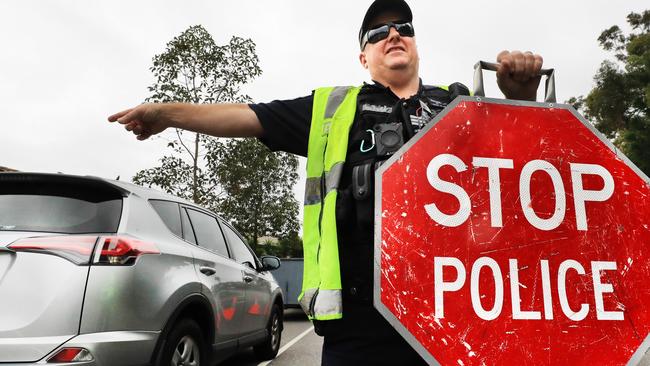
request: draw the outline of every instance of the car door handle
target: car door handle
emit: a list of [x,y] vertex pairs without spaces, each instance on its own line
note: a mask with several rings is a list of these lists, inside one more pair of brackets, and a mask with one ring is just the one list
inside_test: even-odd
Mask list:
[[248,275],[244,275],[244,277],[243,278],[246,283],[249,283],[253,281],[253,277]]
[[216,269],[211,267],[200,266],[202,267],[198,268],[201,270],[199,271],[205,275],[210,276],[216,273]]

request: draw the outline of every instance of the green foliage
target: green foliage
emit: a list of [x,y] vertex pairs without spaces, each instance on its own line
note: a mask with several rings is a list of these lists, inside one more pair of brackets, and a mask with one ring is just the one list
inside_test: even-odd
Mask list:
[[226,218],[230,219],[236,228],[245,235],[254,248],[258,237],[265,235],[281,237],[287,233],[298,231],[298,203],[294,197],[292,189],[298,178],[297,170],[298,161],[295,156],[284,153],[273,153],[255,139],[232,139],[222,142],[213,140],[208,143],[207,166],[214,178],[221,186],[225,194],[219,199],[215,208]]
[[153,57],[153,65],[150,69],[156,78],[156,82],[148,90],[154,94],[146,100],[150,102],[178,102],[201,103],[248,102],[252,99],[247,95],[240,95],[240,87],[261,74],[261,70],[258,64],[258,58],[255,52],[255,43],[251,40],[233,36],[227,45],[217,46],[211,35],[200,25],[192,26],[168,43],[165,52]]
[[[168,43],[164,52],[153,57],[153,65],[150,69],[154,75],[156,82],[147,89],[152,93],[146,102],[163,103],[179,102],[192,103],[212,103],[251,102],[251,97],[240,93],[240,87],[261,74],[253,40],[233,36],[228,44],[221,46],[217,45],[211,35],[200,24],[189,28]],[[160,166],[138,172],[134,180],[139,184],[149,186],[157,186],[170,193],[179,195],[200,204],[204,204],[219,195],[215,191],[219,186],[200,169],[205,163],[202,158],[206,143],[214,138],[196,133],[188,133],[176,128],[175,135],[168,145],[174,151],[169,155],[162,157]]]
[[[220,140],[209,136],[177,130],[168,145],[172,152],[161,159],[159,166],[138,172],[133,179],[135,183],[145,186],[156,186],[171,194],[196,202],[219,213],[239,230],[255,248],[256,238],[263,235],[282,236],[298,230],[298,204],[293,196],[292,189],[297,179],[297,158],[284,154],[272,154],[254,139]],[[152,93],[147,102],[226,103],[250,102],[252,98],[239,92],[242,86],[261,74],[253,40],[232,37],[229,43],[222,46],[216,45],[212,37],[201,25],[189,28],[169,42],[164,53],[154,56],[152,69],[156,82],[148,89]]]
[[615,61],[604,60],[594,78],[596,85],[586,97],[571,98],[568,102],[572,104],[594,123],[594,125],[617,145],[641,170],[650,176],[650,11],[646,10],[642,14],[632,13],[627,16],[628,23],[633,30],[627,35],[616,25],[602,32],[598,40],[602,48],[614,53]]
[[[181,158],[176,156],[166,156],[160,159],[161,165],[157,167],[139,171],[132,179],[133,183],[145,186],[155,186],[170,194],[190,201],[194,200],[193,194],[194,192],[193,188],[192,173],[193,168]],[[198,168],[197,173],[197,181],[199,204],[204,205],[208,205],[217,199],[213,185],[210,185],[210,174]]]

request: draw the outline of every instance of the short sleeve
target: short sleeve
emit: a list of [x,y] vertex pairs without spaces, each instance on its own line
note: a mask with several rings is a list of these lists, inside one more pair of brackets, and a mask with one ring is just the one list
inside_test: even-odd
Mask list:
[[272,151],[283,151],[306,157],[307,153],[313,101],[313,95],[303,97],[289,100],[275,100],[269,103],[265,103],[249,104],[250,108],[255,112],[263,128],[264,132],[262,136],[258,139]]

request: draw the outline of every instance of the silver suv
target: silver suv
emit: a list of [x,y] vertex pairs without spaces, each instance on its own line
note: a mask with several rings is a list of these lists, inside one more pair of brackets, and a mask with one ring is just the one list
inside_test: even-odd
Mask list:
[[58,174],[0,173],[0,364],[25,366],[46,364],[115,366],[122,365],[206,365],[222,360],[243,347],[253,346],[259,359],[271,359],[277,355],[282,329],[283,294],[270,272],[281,264],[276,257],[256,257],[237,232],[221,218],[196,205],[153,190],[118,181]]

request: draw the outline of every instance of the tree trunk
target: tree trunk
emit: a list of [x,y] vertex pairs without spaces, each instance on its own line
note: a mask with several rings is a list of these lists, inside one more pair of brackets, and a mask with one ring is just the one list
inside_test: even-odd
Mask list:
[[198,194],[197,170],[198,169],[199,137],[199,133],[196,133],[195,138],[195,147],[193,163],[193,178],[192,183],[193,199],[194,203],[200,204]]

